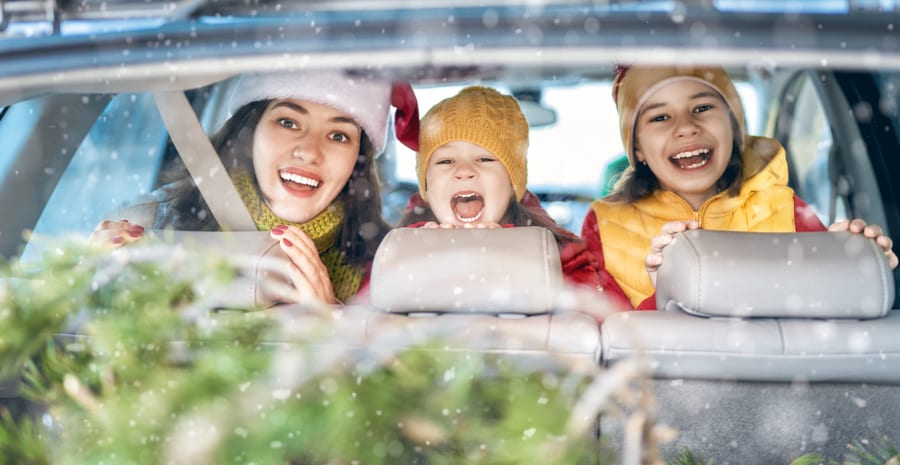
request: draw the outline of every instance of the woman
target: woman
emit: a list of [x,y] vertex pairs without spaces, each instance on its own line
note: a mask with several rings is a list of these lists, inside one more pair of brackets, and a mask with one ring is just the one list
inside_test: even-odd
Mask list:
[[[392,86],[390,82],[363,76],[319,71],[248,74],[238,77],[229,101],[230,117],[211,140],[258,229],[270,231],[292,263],[289,276],[300,295],[327,303],[339,303],[352,298],[366,281],[376,248],[389,228],[381,218],[381,202],[374,163],[375,156],[383,150],[387,139],[387,123],[391,101],[404,102],[405,107],[398,110],[397,115],[417,120],[418,115],[409,85]],[[192,179],[183,167],[164,177],[169,182],[152,194],[153,200],[140,207],[155,209],[155,217],[140,224],[128,220],[102,222],[92,234],[92,241],[117,246],[139,240],[145,227],[185,230],[219,230],[218,225]]]

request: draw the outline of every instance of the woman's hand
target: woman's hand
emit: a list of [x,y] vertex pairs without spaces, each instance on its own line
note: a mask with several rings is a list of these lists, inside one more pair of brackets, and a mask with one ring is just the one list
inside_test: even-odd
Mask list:
[[662,250],[672,242],[675,234],[681,232],[692,229],[700,229],[700,224],[695,220],[690,220],[686,221],[678,221],[665,223],[662,227],[660,234],[651,239],[650,247],[650,251],[645,257],[645,267],[652,282],[655,288],[656,282],[656,277],[658,269],[662,263]]
[[302,303],[315,302],[334,304],[341,304],[335,296],[328,272],[312,240],[301,230],[294,226],[281,225],[271,231],[271,236],[279,241],[280,248],[291,260],[289,275],[293,285],[298,292],[297,301]]
[[855,234],[861,234],[865,237],[872,239],[883,249],[888,261],[889,265],[892,270],[898,267],[898,258],[892,249],[892,239],[883,234],[883,230],[876,224],[867,225],[865,221],[861,219],[855,219],[851,220],[843,220],[830,225],[828,231],[848,231]]
[[95,246],[107,248],[115,248],[120,247],[125,244],[134,242],[138,240],[143,236],[144,228],[137,224],[128,222],[130,221],[123,219],[119,221],[104,220],[93,230],[89,238],[89,242]]

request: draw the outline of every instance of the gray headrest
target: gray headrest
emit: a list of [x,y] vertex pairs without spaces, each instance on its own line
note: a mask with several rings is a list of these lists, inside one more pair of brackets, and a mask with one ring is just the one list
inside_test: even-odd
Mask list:
[[468,312],[532,314],[548,312],[554,308],[562,285],[562,275],[558,247],[553,235],[547,229],[540,227],[517,227],[489,229],[442,229],[400,228],[392,230],[384,239],[376,253],[371,276],[371,302],[376,307],[397,313],[418,312]]
[[892,274],[883,251],[873,240],[847,232],[769,233],[748,233],[701,230],[692,230],[676,235],[674,242],[663,250],[663,262],[657,274],[657,308],[677,308],[694,314],[706,316],[741,317],[874,318],[884,316],[894,303],[894,286]]
[[278,303],[292,303],[297,299],[289,278],[289,260],[268,231],[221,232],[157,230],[147,230],[147,241],[119,249],[121,253],[126,253],[135,258],[139,258],[143,255],[152,256],[161,252],[159,246],[167,248],[162,253],[177,254],[181,248],[200,251],[207,251],[229,259],[239,273],[224,294],[217,296],[214,304],[222,308],[237,308],[268,307]]

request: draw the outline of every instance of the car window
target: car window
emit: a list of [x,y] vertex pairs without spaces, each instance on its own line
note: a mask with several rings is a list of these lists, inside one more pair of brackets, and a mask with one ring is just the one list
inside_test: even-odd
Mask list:
[[[551,86],[541,89],[542,105],[555,110],[557,117],[555,123],[530,128],[528,158],[528,188],[543,200],[544,206],[557,222],[571,230],[580,232],[582,220],[590,200],[597,197],[601,189],[601,177],[604,166],[622,152],[615,106],[610,96],[611,85],[609,81],[595,82],[580,82],[567,85]],[[415,89],[423,116],[435,103],[456,93],[465,86],[421,87]],[[397,181],[417,184],[415,165],[415,153],[404,147],[398,147],[395,177]],[[505,93],[511,94],[512,90],[501,85],[488,84]]]
[[846,218],[846,206],[842,197],[836,195],[832,206],[833,187],[829,174],[829,162],[834,144],[832,132],[821,101],[809,75],[803,74],[797,76],[789,98],[793,99],[793,116],[785,121],[787,136],[785,147],[791,159],[797,194],[809,204],[823,223],[829,224],[831,218],[838,220]]
[[[873,75],[879,88],[880,94],[879,109],[881,113],[891,118],[894,128],[900,123],[900,72],[892,72],[884,71],[873,73]],[[900,142],[900,133],[894,132],[898,139]]]
[[[623,170],[626,165],[615,164],[623,155],[617,110],[611,96],[612,82],[607,80],[573,82],[547,86],[541,89],[542,105],[555,111],[557,120],[550,124],[530,127],[528,161],[528,188],[540,198],[544,207],[557,223],[579,235],[583,220],[592,201],[604,194],[605,176],[608,165]],[[747,127],[750,134],[760,134],[763,116],[760,105],[762,89],[753,82],[737,82],[736,86],[744,104]],[[399,143],[396,149],[396,168],[388,177],[398,183],[417,185],[415,153]],[[436,103],[457,93],[464,85],[445,86],[423,86],[415,88],[422,116]],[[399,199],[386,199],[385,211],[392,211],[392,204],[406,205],[406,197]],[[512,90],[501,85],[487,84],[497,88],[505,93],[512,94]]]
[[[163,156],[166,132],[150,93],[131,93],[115,96],[81,144],[54,191],[34,230],[39,235],[51,236],[71,232],[88,232],[110,213],[130,204],[154,188]],[[529,189],[538,195],[547,211],[559,224],[578,234],[592,199],[599,198],[603,189],[604,169],[622,156],[617,113],[611,97],[611,80],[574,82],[545,87],[541,91],[542,105],[556,112],[554,123],[531,128],[529,158]],[[393,185],[418,186],[415,171],[415,153],[395,141],[391,157],[394,162],[386,181]],[[759,89],[747,81],[736,84],[744,102],[749,133],[758,133],[761,119]],[[415,89],[422,115],[437,102],[456,93],[467,84],[420,86]],[[399,218],[398,213],[413,190],[408,188],[397,191],[385,189],[385,219],[394,225]],[[212,110],[204,112],[207,130],[217,127],[222,116]],[[509,93],[513,91],[498,84],[499,90]],[[33,255],[34,251],[26,250],[23,259]]]
[[[34,230],[37,235],[53,236],[76,232],[89,232],[108,214],[127,205],[153,189],[166,139],[165,127],[155,107],[152,94],[148,93],[121,94],[114,97],[83,140],[57,185],[39,218]],[[27,246],[22,259],[27,259],[35,252]]]

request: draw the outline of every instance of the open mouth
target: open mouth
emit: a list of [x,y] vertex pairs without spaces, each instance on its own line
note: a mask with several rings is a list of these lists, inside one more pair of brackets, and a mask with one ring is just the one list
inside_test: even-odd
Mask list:
[[457,219],[464,223],[471,223],[477,221],[482,215],[484,210],[485,204],[483,197],[477,193],[471,192],[466,192],[462,193],[458,193],[451,198],[451,207]]
[[284,171],[280,171],[279,175],[283,183],[285,183],[290,189],[299,190],[311,191],[319,187],[322,181],[320,180]]
[[696,169],[705,166],[711,158],[713,152],[708,148],[700,148],[693,150],[679,153],[669,159],[676,166],[682,169]]

